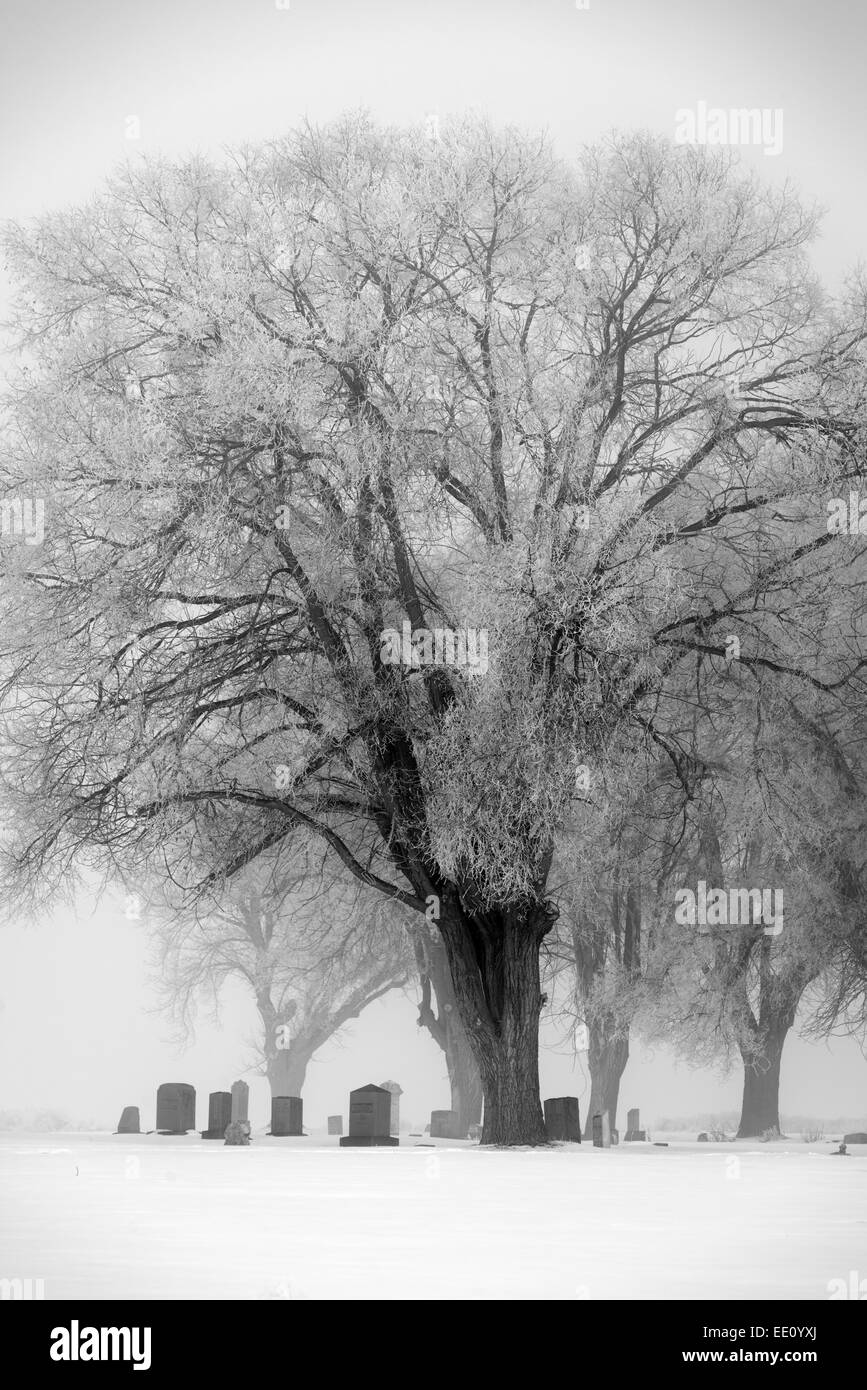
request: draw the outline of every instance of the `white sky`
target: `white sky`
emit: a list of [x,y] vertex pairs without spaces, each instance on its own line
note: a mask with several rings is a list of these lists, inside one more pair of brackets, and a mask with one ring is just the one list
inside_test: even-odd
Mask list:
[[[774,181],[789,177],[828,210],[815,264],[832,284],[865,252],[864,148],[867,143],[867,12],[851,0],[733,0],[715,7],[684,0],[590,0],[589,11],[565,0],[296,0],[282,10],[271,0],[0,0],[0,216],[24,219],[57,205],[85,199],[117,162],[144,153],[218,152],[221,146],[279,134],[306,115],[320,121],[361,105],[382,121],[409,122],[477,107],[498,121],[547,128],[563,155],[612,128],[646,127],[673,137],[678,107],[710,106],[783,108],[785,144],[778,159],[747,150],[743,157]],[[138,1104],[150,1126],[157,1083],[177,1079],[197,1085],[202,1128],[210,1089],[224,1089],[240,1074],[253,1015],[238,999],[227,1009],[222,1031],[202,1026],[196,1047],[180,1057],[169,1047],[144,979],[142,932],[125,921],[121,899],[28,929],[0,931],[0,1107],[57,1106],[74,1116],[116,1121],[124,1104]],[[413,1004],[395,997],[370,1009],[347,1042],[324,1049],[305,1089],[309,1120],[343,1110],[349,1087],[393,1077],[404,1086],[403,1114],[422,1119],[449,1100],[440,1053],[416,1025]],[[783,1060],[783,1109],[819,1115],[865,1115],[865,1062],[851,1041],[811,1047],[792,1040]],[[645,1122],[667,1114],[737,1107],[741,1088],[737,1070],[726,1083],[635,1051],[621,1089],[621,1126],[628,1106],[640,1104]],[[543,1056],[543,1094],[590,1094],[581,1067],[547,1050]],[[266,1087],[253,1091],[253,1119],[266,1119]],[[141,123],[138,141],[124,136],[132,115]],[[8,293],[0,275],[0,306]]]

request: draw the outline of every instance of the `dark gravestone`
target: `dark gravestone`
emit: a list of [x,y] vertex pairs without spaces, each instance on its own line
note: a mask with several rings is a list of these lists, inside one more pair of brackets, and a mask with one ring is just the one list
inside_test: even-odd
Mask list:
[[435,1110],[431,1112],[430,1138],[456,1139],[461,1137],[459,1130],[459,1117],[456,1111],[449,1110]]
[[328,1117],[328,1135],[342,1135],[343,1131],[343,1119],[342,1115],[333,1115]]
[[230,1122],[226,1128],[224,1141],[226,1145],[239,1146],[249,1145],[251,1128],[249,1120],[237,1121]]
[[383,1088],[371,1084],[350,1092],[349,1134],[339,1140],[340,1146],[398,1146],[399,1140],[390,1134],[391,1116],[391,1094]]
[[707,1132],[700,1132],[697,1137],[697,1142],[709,1142],[709,1138]]
[[118,1124],[117,1134],[140,1134],[140,1118],[138,1106],[129,1106],[124,1108]]
[[581,1143],[579,1108],[579,1101],[577,1097],[567,1096],[549,1099],[544,1102],[544,1114],[546,1130],[550,1140]]
[[275,1137],[301,1137],[303,1133],[302,1121],[303,1117],[303,1100],[299,1097],[287,1097],[272,1097],[271,1126],[271,1135]]
[[844,1135],[842,1143],[845,1145],[852,1144],[867,1144],[867,1132],[855,1132]]
[[600,1114],[595,1114],[592,1118],[592,1138],[594,1147],[604,1147],[603,1122],[603,1116]]
[[224,1138],[226,1129],[232,1118],[232,1097],[230,1092],[216,1092],[209,1095],[208,1129],[201,1134],[203,1139],[215,1140]]
[[182,1083],[164,1083],[158,1088],[156,1129],[159,1133],[182,1134],[195,1128],[195,1087]]

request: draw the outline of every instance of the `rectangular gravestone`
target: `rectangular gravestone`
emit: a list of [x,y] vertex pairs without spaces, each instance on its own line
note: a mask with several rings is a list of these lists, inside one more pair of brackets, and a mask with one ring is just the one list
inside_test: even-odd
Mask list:
[[431,1138],[455,1139],[459,1137],[459,1118],[457,1112],[450,1110],[435,1110],[431,1112],[430,1134]]
[[381,1085],[381,1089],[387,1090],[391,1096],[390,1127],[390,1134],[394,1136],[399,1134],[400,1130],[399,1117],[399,1099],[403,1092],[399,1084],[393,1081],[384,1081]]
[[625,1136],[625,1142],[629,1142],[644,1141],[646,1137],[645,1131],[640,1129],[640,1117],[638,1108],[633,1108],[628,1111],[627,1118],[627,1130]]
[[181,1134],[195,1128],[195,1087],[182,1083],[165,1083],[158,1087],[156,1129],[158,1133]]
[[230,1092],[216,1092],[209,1095],[209,1103],[208,1126],[207,1130],[202,1132],[202,1138],[210,1140],[224,1139],[226,1128],[230,1124],[232,1116],[232,1097]]
[[390,1134],[391,1114],[391,1094],[383,1088],[371,1084],[350,1092],[349,1134],[339,1139],[340,1146],[398,1146],[399,1140]]
[[273,1097],[272,1101],[271,1122],[271,1135],[275,1137],[301,1137],[303,1133],[303,1100],[299,1097]]
[[243,1080],[238,1080],[231,1086],[231,1123],[242,1123],[248,1119],[249,1087]]
[[592,1129],[593,1143],[594,1147],[606,1147],[610,1146],[610,1137],[608,1116],[597,1113],[592,1118]]
[[140,1134],[140,1119],[139,1108],[135,1106],[129,1106],[124,1108],[118,1124],[117,1134]]
[[343,1119],[342,1115],[333,1115],[328,1117],[328,1135],[343,1135]]
[[544,1102],[544,1117],[549,1140],[581,1143],[579,1101],[577,1097],[567,1096],[549,1099]]

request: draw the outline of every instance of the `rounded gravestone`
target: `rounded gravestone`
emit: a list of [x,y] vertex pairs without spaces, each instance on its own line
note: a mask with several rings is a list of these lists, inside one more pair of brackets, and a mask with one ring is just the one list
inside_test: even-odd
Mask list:
[[140,1134],[140,1117],[139,1108],[135,1106],[128,1106],[123,1109],[118,1125],[117,1134]]

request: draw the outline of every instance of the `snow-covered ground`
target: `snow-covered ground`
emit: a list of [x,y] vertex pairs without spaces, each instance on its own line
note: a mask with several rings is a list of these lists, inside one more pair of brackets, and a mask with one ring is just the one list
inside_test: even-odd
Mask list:
[[867,1145],[835,1158],[828,1142],[633,1145],[598,1151],[588,1144],[503,1152],[441,1141],[428,1148],[403,1134],[399,1149],[343,1149],[325,1136],[278,1140],[257,1135],[248,1149],[187,1138],[76,1134],[0,1135],[0,1278],[42,1278],[46,1298],[407,1299],[629,1299],[766,1298],[827,1299],[829,1280],[867,1276]]

